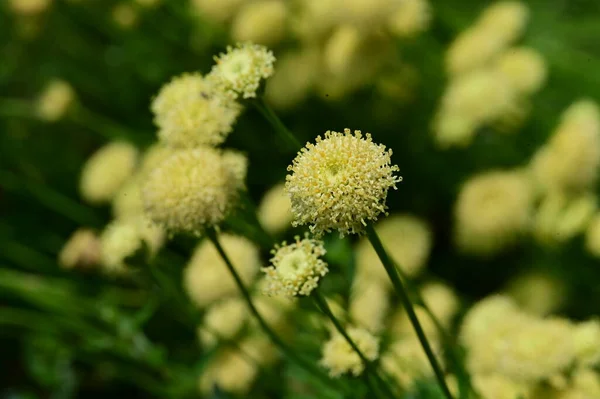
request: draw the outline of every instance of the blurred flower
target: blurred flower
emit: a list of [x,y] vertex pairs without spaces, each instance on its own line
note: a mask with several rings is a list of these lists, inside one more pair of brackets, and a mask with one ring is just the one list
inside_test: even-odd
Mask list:
[[573,339],[573,343],[575,347],[577,363],[587,367],[593,367],[600,364],[600,320],[596,318],[591,320],[579,323],[575,326]]
[[401,178],[393,174],[400,169],[395,165],[391,165],[391,150],[386,150],[384,145],[374,144],[368,132],[364,138],[360,131],[355,131],[353,135],[349,129],[345,129],[343,133],[327,131],[323,140],[319,135],[315,144],[308,143],[297,155],[287,170],[291,172],[286,179],[286,190],[291,199],[294,218],[293,225],[310,224],[310,229],[316,236],[335,229],[342,235],[352,233],[361,233],[368,221],[375,221],[381,213],[386,211],[386,200],[388,189],[395,188]]
[[144,208],[141,193],[141,178],[136,174],[126,181],[112,199],[112,211],[114,219],[124,219],[132,217],[137,217],[144,214]]
[[8,5],[11,11],[18,15],[29,16],[34,16],[40,14],[49,8],[53,2],[53,0],[8,0]]
[[153,144],[146,149],[142,155],[140,162],[139,170],[137,174],[142,178],[145,178],[151,171],[176,152],[178,149],[164,145],[164,143],[157,142]]
[[76,230],[63,247],[59,255],[59,264],[63,267],[69,269],[82,269],[84,270],[93,268],[100,263],[101,251],[101,246],[98,236],[92,230],[85,228],[81,228]]
[[531,94],[538,91],[546,81],[547,73],[547,65],[542,55],[533,49],[525,47],[510,48],[506,51],[495,61],[495,65],[499,72],[505,76],[516,91],[523,94]]
[[212,87],[200,73],[187,73],[174,78],[167,84],[163,86],[152,102],[151,109],[155,116],[154,120],[159,129],[158,136],[161,141],[170,146],[185,147],[196,147],[203,144],[212,145],[221,144],[231,132],[241,110],[240,105]]
[[269,295],[278,296],[292,297],[300,295],[309,295],[313,289],[317,288],[319,279],[329,272],[327,265],[321,258],[326,252],[321,241],[306,237],[301,240],[299,236],[295,236],[295,242],[289,245],[284,241],[280,247],[278,244],[272,252],[273,256],[271,260],[272,265],[262,268],[262,271],[266,274],[264,292]]
[[[200,308],[204,307],[217,300],[237,293],[237,286],[226,265],[211,241],[205,240],[198,245],[183,272],[183,285],[191,300]],[[256,275],[260,267],[260,261],[258,248],[246,238],[227,234],[219,234],[220,243],[245,284],[250,284]]]
[[595,257],[600,257],[600,213],[596,213],[591,219],[587,228],[585,236],[585,247],[589,254],[593,255]]
[[116,141],[106,145],[93,154],[86,162],[82,169],[80,181],[80,192],[83,198],[88,202],[96,204],[105,203],[111,201],[123,185],[132,174],[135,168],[138,156],[138,151],[132,144],[121,141]]
[[357,27],[363,30],[373,30],[384,24],[386,19],[396,7],[396,0],[337,0],[339,19]]
[[239,44],[235,47],[227,46],[227,53],[221,54],[215,58],[216,63],[207,77],[208,81],[216,87],[231,97],[236,98],[241,95],[244,98],[251,98],[255,97],[262,79],[266,79],[274,73],[274,66],[275,58],[272,52],[265,47],[260,45],[249,43]]
[[505,1],[498,1],[488,6],[480,16],[476,24],[484,29],[488,30],[501,39],[504,43],[510,43],[522,36],[526,27],[529,17],[529,8],[525,3],[518,1],[507,0]]
[[190,4],[193,13],[199,14],[202,17],[210,21],[220,23],[226,22],[232,18],[246,0],[191,0]]
[[243,394],[248,393],[252,385],[258,374],[259,369],[253,358],[244,353],[241,353],[233,349],[226,349],[217,354],[216,357],[210,360],[207,366],[202,371],[199,378],[199,389],[202,394],[207,395],[213,391],[215,385],[227,392],[238,394]]
[[356,27],[348,24],[339,26],[330,36],[325,44],[323,52],[323,62],[330,72],[336,75],[344,75],[353,70],[352,66],[354,58],[362,56],[360,49],[365,39],[364,34]]
[[556,311],[562,305],[566,298],[566,288],[564,282],[554,277],[547,273],[543,273],[539,271],[533,271],[519,275],[509,283],[506,289],[506,293],[518,304],[521,309],[533,315],[544,316]]
[[[381,363],[383,370],[402,386],[412,386],[415,380],[429,379],[434,377],[433,370],[418,338],[415,335],[401,338],[392,337],[393,340],[386,351],[382,356]],[[437,340],[429,338],[429,342],[436,357],[441,364],[443,364],[442,351],[442,347]]]
[[221,340],[226,340],[234,338],[241,329],[245,323],[249,314],[246,303],[240,297],[230,297],[210,306],[203,318],[202,322],[198,328],[198,334],[200,341],[205,348],[210,348],[214,346]]
[[349,304],[349,314],[354,324],[363,328],[373,333],[379,333],[383,328],[390,305],[390,294],[387,287],[382,287],[378,281],[374,280],[364,280],[359,278],[355,280],[352,286]]
[[284,189],[284,184],[281,183],[274,186],[268,191],[265,194],[258,208],[258,218],[262,226],[270,233],[279,233],[289,227],[293,218],[291,211],[291,202]]
[[465,182],[460,191],[455,206],[455,243],[461,251],[478,255],[492,255],[504,249],[512,244],[521,236],[529,230],[531,218],[533,197],[529,182],[524,173],[517,171],[489,171],[480,174]]
[[[427,224],[417,217],[407,214],[395,214],[374,225],[375,229],[389,254],[403,272],[410,277],[416,276],[426,264],[432,245],[432,236]],[[358,243],[356,247],[356,279],[373,279],[387,288],[391,288],[391,282],[383,265],[368,240],[363,238]]]
[[[330,340],[323,345],[320,364],[329,370],[329,375],[333,378],[339,377],[345,373],[350,372],[355,376],[360,375],[363,371],[365,366],[358,354],[353,349],[343,336],[337,332],[334,332]],[[350,327],[346,329],[348,335],[368,361],[372,361],[376,360],[379,354],[379,340],[366,330],[360,328]]]
[[36,113],[43,121],[53,122],[61,120],[75,101],[75,93],[71,85],[65,81],[57,79],[50,81],[39,96],[36,103]]
[[431,7],[428,0],[400,0],[397,7],[388,17],[388,28],[395,36],[402,37],[412,37],[426,30],[429,26],[431,18]]
[[503,375],[494,373],[488,374],[475,374],[472,378],[473,385],[482,398],[489,399],[504,399],[529,398],[529,385],[524,383],[517,382]]
[[234,40],[240,42],[251,42],[268,46],[273,46],[279,43],[284,37],[286,29],[286,22],[288,15],[288,10],[285,1],[281,0],[257,0],[259,1],[249,2],[241,7],[236,16],[232,24],[231,31],[231,35]]
[[134,27],[138,22],[139,16],[138,10],[132,4],[124,2],[120,2],[114,7],[112,11],[112,17],[114,22],[120,27],[124,29],[130,29]]
[[422,299],[432,313],[442,326],[446,327],[450,327],[452,321],[459,309],[459,300],[456,294],[452,288],[442,283],[434,282],[426,283],[420,290]]
[[165,160],[148,175],[143,184],[142,195],[147,215],[170,232],[184,232],[198,234],[206,227],[218,225],[224,219],[235,204],[240,190],[244,188],[246,159],[242,154],[223,152],[207,147],[199,147],[194,149],[178,151]]

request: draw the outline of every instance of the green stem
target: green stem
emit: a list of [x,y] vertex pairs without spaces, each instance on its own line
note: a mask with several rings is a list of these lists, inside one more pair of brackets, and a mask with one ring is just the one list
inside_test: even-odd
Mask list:
[[218,240],[216,232],[212,227],[207,230],[207,235],[217,250],[235,281],[245,301],[251,312],[263,330],[275,345],[279,347],[282,352],[288,357],[316,377],[325,383],[337,388],[346,388],[330,379],[324,374],[314,365],[298,355],[286,344],[279,337],[271,328],[260,314],[253,303],[250,293],[244,284],[241,278]]
[[384,248],[372,224],[368,224],[366,228],[367,236],[384,267],[400,299],[406,310],[413,327],[432,367],[439,384],[447,399],[454,399],[445,381],[443,370],[435,356],[426,336],[421,326],[405,288],[399,276],[398,271],[394,265],[394,263]]
[[[374,378],[383,388],[387,397],[391,399],[394,395],[389,387],[381,377],[377,369],[373,367],[373,363],[368,359],[364,355],[348,334],[332,312],[325,299],[321,294],[317,288],[313,292],[313,298],[317,306],[332,322],[337,330],[345,339],[352,348],[359,356],[365,367],[367,373],[371,374]],[[370,387],[376,396],[379,396],[378,391]],[[371,382],[370,381],[367,377],[367,382]]]
[[258,97],[250,102],[255,106],[255,107],[274,128],[277,133],[282,139],[288,143],[290,147],[296,151],[302,147],[301,143],[287,127],[283,123],[280,119],[267,103],[265,102],[263,97]]

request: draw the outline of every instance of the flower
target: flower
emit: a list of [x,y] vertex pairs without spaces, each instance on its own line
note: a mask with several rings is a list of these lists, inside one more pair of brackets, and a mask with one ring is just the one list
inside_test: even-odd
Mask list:
[[575,327],[572,339],[575,347],[577,362],[584,366],[591,367],[600,364],[600,320],[596,318],[584,322],[578,323]]
[[530,94],[539,90],[545,82],[547,75],[547,68],[546,63],[542,55],[533,49],[525,47],[510,48],[506,51],[496,60],[495,65],[498,71],[506,77],[515,90],[524,94]]
[[239,44],[235,47],[227,46],[227,53],[215,57],[216,62],[206,79],[232,98],[237,98],[241,96],[244,98],[254,98],[261,82],[261,79],[266,79],[274,73],[274,66],[275,58],[272,52],[265,47],[260,45],[249,43]]
[[472,377],[473,385],[482,396],[483,398],[490,399],[503,399],[528,398],[529,388],[527,384],[517,382],[512,379],[500,374],[493,373],[489,374],[477,374]]
[[513,244],[517,238],[527,232],[530,226],[533,196],[529,181],[521,171],[504,171],[496,170],[482,173],[468,180],[461,189],[455,205],[455,240],[458,247],[461,251],[478,255],[492,255]]
[[335,229],[342,235],[350,233],[361,233],[366,225],[367,221],[375,221],[381,213],[386,211],[386,199],[388,190],[402,180],[393,174],[400,169],[395,165],[391,165],[391,150],[386,150],[384,145],[373,143],[369,132],[365,136],[358,130],[352,134],[349,128],[342,133],[327,130],[324,140],[318,135],[315,144],[308,143],[297,155],[288,169],[291,173],[286,178],[286,190],[291,199],[294,217],[293,226],[311,224],[310,229],[316,236]]
[[399,2],[397,8],[392,12],[388,18],[388,28],[393,34],[399,37],[412,37],[424,31],[428,28],[431,18],[431,6],[427,0],[404,0]]
[[293,217],[291,210],[291,203],[289,198],[285,192],[283,183],[274,186],[265,194],[258,208],[258,218],[261,224],[268,232],[273,233],[280,232],[289,227]]
[[566,298],[566,288],[563,281],[547,273],[543,273],[539,271],[532,271],[521,274],[509,283],[506,289],[507,294],[518,304],[521,309],[533,315],[542,316],[548,315],[556,310],[562,305]]
[[151,109],[155,116],[154,120],[159,129],[158,133],[159,139],[167,145],[179,147],[196,147],[203,144],[210,145],[217,145],[222,143],[230,132],[241,111],[241,106],[217,90],[199,73],[187,73],[174,78],[162,88],[152,102]]
[[350,316],[355,324],[368,330],[373,333],[378,333],[383,329],[385,320],[390,306],[390,294],[387,288],[382,286],[377,280],[364,280],[360,279],[355,279],[352,287],[348,311]]
[[[407,275],[412,277],[417,275],[426,264],[432,245],[432,235],[427,224],[417,217],[407,214],[395,214],[374,225],[375,229],[393,260],[397,262],[399,268]],[[362,238],[358,243],[355,250],[356,258],[356,279],[374,279],[387,288],[391,288],[391,282],[377,254],[367,239]]]
[[139,19],[139,13],[137,8],[129,3],[124,2],[116,4],[112,11],[112,18],[114,22],[118,26],[123,29],[131,29],[138,23]]
[[478,17],[477,25],[489,31],[506,43],[512,42],[518,38],[523,34],[529,18],[529,10],[527,5],[523,2],[511,0],[499,1],[492,4],[486,8],[482,14]]
[[223,23],[230,19],[235,15],[239,8],[246,0],[191,0],[190,2],[191,8],[193,13],[212,22]]
[[600,257],[600,213],[596,213],[591,219],[587,228],[585,236],[585,247],[588,252],[595,257]]
[[80,192],[84,199],[91,203],[97,204],[110,202],[122,186],[132,174],[136,165],[138,155],[138,151],[133,145],[126,142],[119,141],[115,141],[101,148],[89,158],[83,167],[80,180]]
[[144,208],[141,193],[141,178],[136,174],[123,184],[119,191],[117,192],[112,200],[112,207],[113,217],[116,219],[123,219],[131,217],[136,217],[144,214]]
[[255,2],[249,2],[240,9],[232,24],[231,31],[231,35],[234,40],[241,42],[247,41],[259,44],[272,46],[280,42],[284,37],[286,29],[286,20],[288,16],[288,12],[285,1],[279,0],[260,0]]
[[276,295],[290,297],[301,295],[308,295],[315,289],[320,278],[326,275],[329,270],[325,262],[321,258],[326,252],[321,241],[310,239],[306,236],[303,240],[299,236],[295,236],[295,242],[289,245],[284,241],[280,247],[278,244],[272,252],[273,256],[271,260],[272,265],[261,269],[266,275],[264,292],[269,295]]
[[[324,344],[322,350],[322,356],[320,364],[330,370],[329,375],[333,378],[338,377],[345,373],[350,372],[355,376],[360,375],[363,371],[365,366],[358,354],[341,334],[336,331],[332,335],[331,339]],[[379,354],[379,340],[366,330],[361,328],[350,327],[346,330],[348,335],[367,360],[372,361],[376,360]]]
[[157,166],[145,179],[142,189],[142,197],[146,213],[154,222],[162,226],[169,232],[184,232],[199,234],[205,227],[220,224],[234,206],[240,190],[244,187],[245,157],[237,153],[223,152],[207,147],[199,147],[194,149],[177,151]]
[[234,338],[244,325],[247,319],[248,313],[248,309],[246,304],[240,297],[231,297],[212,305],[205,314],[203,318],[202,323],[198,328],[198,336],[204,347],[209,348],[215,346],[219,340],[226,340]]
[[88,269],[93,267],[100,263],[101,247],[98,236],[91,229],[81,228],[74,233],[63,247],[59,255],[59,264],[63,267],[69,269],[75,268]]
[[424,285],[421,289],[421,295],[424,302],[442,326],[449,327],[454,317],[459,309],[459,300],[456,294],[452,288],[442,283],[431,282]]
[[[381,362],[382,369],[392,378],[402,385],[407,386],[411,385],[417,379],[433,378],[433,370],[427,356],[424,351],[420,342],[416,335],[397,339],[391,343],[382,357]],[[440,364],[443,362],[442,351],[443,347],[436,339],[428,338],[430,345]]]
[[36,113],[43,121],[53,122],[61,120],[75,101],[75,93],[71,85],[65,81],[56,79],[49,82],[37,100],[36,107]]
[[[238,291],[235,282],[223,260],[210,240],[204,240],[198,245],[183,272],[183,287],[194,304],[202,308],[219,299],[236,294]],[[253,243],[244,237],[227,234],[219,234],[219,241],[245,285],[251,283],[259,269],[260,265],[259,250]]]
[[8,4],[12,12],[18,15],[27,16],[35,16],[40,14],[48,9],[53,2],[53,0],[9,0]]

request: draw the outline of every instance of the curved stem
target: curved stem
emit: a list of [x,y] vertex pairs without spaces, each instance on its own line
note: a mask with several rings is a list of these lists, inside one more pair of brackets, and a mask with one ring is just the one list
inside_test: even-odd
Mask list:
[[432,367],[439,384],[443,392],[448,399],[454,399],[446,383],[442,368],[435,356],[426,336],[421,326],[405,288],[399,276],[398,271],[394,265],[394,263],[385,250],[376,232],[371,224],[368,224],[366,228],[367,236],[370,242],[382,263],[400,299],[406,310],[413,327]]
[[251,312],[265,333],[271,340],[285,355],[316,377],[335,388],[346,388],[330,379],[313,364],[298,355],[285,343],[281,339],[271,328],[260,314],[253,303],[250,293],[244,284],[241,278],[218,240],[216,232],[212,227],[207,230],[207,235],[217,250],[235,281],[245,301]]
[[[332,322],[337,330],[345,339],[352,348],[359,356],[365,367],[367,373],[371,374],[374,378],[383,388],[387,397],[391,399],[394,395],[389,387],[381,377],[378,372],[378,370],[373,367],[373,363],[365,357],[361,350],[356,345],[332,312],[325,299],[321,294],[317,288],[313,292],[313,298],[317,306]],[[378,396],[378,392],[371,386],[371,390]],[[367,382],[371,382],[368,379],[367,377]]]
[[287,127],[283,123],[280,119],[267,103],[265,102],[263,97],[258,97],[255,99],[251,100],[252,105],[261,113],[264,117],[274,128],[279,136],[283,138],[289,145],[295,151],[302,147],[301,143]]

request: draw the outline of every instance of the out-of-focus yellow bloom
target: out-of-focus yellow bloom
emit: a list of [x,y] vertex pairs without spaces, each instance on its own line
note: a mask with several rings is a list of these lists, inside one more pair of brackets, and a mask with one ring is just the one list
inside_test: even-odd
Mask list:
[[246,157],[237,153],[223,152],[207,147],[199,147],[194,149],[175,152],[151,172],[143,183],[142,193],[146,214],[154,221],[170,232],[184,232],[198,234],[206,227],[218,225],[224,219],[235,204],[240,190],[244,188]]
[[264,196],[258,207],[258,218],[262,226],[270,233],[278,233],[291,226],[291,222],[293,218],[291,211],[291,202],[284,189],[284,184],[280,183],[271,188]]
[[504,249],[529,230],[532,210],[533,195],[531,191],[531,185],[524,173],[517,171],[489,171],[476,176],[467,181],[462,187],[455,205],[455,240],[458,247],[463,252],[481,255],[492,255]]
[[231,19],[246,1],[247,0],[191,0],[190,4],[193,13],[205,18],[210,21],[219,23],[223,23]]
[[452,321],[459,309],[459,300],[452,288],[442,283],[433,282],[425,285],[421,288],[421,295],[424,302],[442,326],[449,327]]
[[213,390],[214,385],[227,392],[238,394],[247,394],[258,373],[259,369],[254,359],[245,353],[241,353],[232,349],[227,349],[222,352],[217,354],[215,358],[211,359],[207,367],[202,372],[199,379],[199,389],[202,394],[207,395]]
[[395,0],[337,0],[338,10],[340,20],[356,26],[364,30],[374,30],[375,28],[385,24],[386,19],[395,8],[397,4]]
[[9,0],[8,3],[10,10],[16,14],[26,16],[34,16],[40,14],[49,8],[53,1],[54,0]]
[[137,175],[138,175],[142,178],[147,176],[151,171],[172,155],[179,149],[167,146],[162,143],[157,142],[146,149],[142,155],[139,168]]
[[154,7],[161,3],[163,1],[161,0],[135,0],[135,3],[139,5],[140,6],[149,8]]
[[586,367],[592,367],[600,364],[600,319],[590,319],[592,320],[576,324],[574,331],[573,342],[576,352],[576,359],[579,364]]
[[[405,310],[400,307],[395,313],[391,319],[390,324],[390,330],[394,338],[407,337],[415,336],[416,337],[414,328]],[[426,310],[418,305],[414,307],[415,313],[426,336],[431,340],[437,339],[439,331],[434,321]]]
[[[349,372],[356,376],[360,375],[364,369],[364,364],[357,353],[353,349],[343,336],[336,331],[332,335],[331,339],[324,344],[322,350],[322,357],[319,363],[329,370],[329,375],[333,378],[339,377],[343,374]],[[348,335],[367,360],[374,361],[379,355],[379,340],[366,330],[360,328],[350,327],[346,329]]]
[[563,113],[560,124],[548,142],[536,154],[532,160],[531,165],[532,173],[541,189],[545,191],[556,190],[581,191],[591,187],[596,182],[600,163],[600,112],[597,105],[589,100],[580,100],[572,105]]
[[139,176],[134,175],[127,181],[115,195],[112,201],[112,205],[113,217],[116,219],[124,219],[132,217],[137,217],[144,214],[144,208],[141,193],[141,182]]
[[280,247],[278,244],[272,252],[273,256],[271,260],[272,265],[261,269],[266,274],[264,292],[269,295],[277,296],[292,297],[300,295],[308,295],[318,286],[318,282],[320,278],[326,275],[329,270],[327,265],[321,258],[326,252],[321,241],[306,237],[301,240],[299,236],[295,236],[295,242],[289,245],[284,241]]
[[164,85],[152,102],[151,109],[155,116],[154,120],[159,129],[158,135],[160,140],[169,146],[184,147],[196,147],[200,145],[216,145],[221,144],[232,130],[242,107],[236,102],[217,90],[199,73],[186,73],[171,80],[168,84]]
[[235,48],[231,46],[227,47],[227,52],[215,58],[216,63],[207,77],[208,81],[231,98],[235,99],[239,97],[248,98],[256,97],[256,93],[262,81],[273,75],[275,58],[272,52],[264,46],[250,43],[238,44]]
[[566,288],[563,282],[544,272],[529,272],[519,276],[509,283],[506,292],[519,306],[522,309],[533,315],[544,316],[556,311],[562,304],[566,297]]
[[[382,369],[402,386],[411,386],[414,381],[429,378],[433,378],[433,371],[426,355],[416,335],[398,338],[390,344],[386,353],[382,355],[381,361]],[[436,357],[441,364],[443,364],[442,352],[442,348],[438,341],[430,338],[429,342]]]
[[62,248],[58,259],[61,266],[68,269],[89,269],[95,267],[100,263],[101,251],[101,246],[98,236],[91,229],[81,228],[76,231],[72,235]]
[[286,29],[286,21],[288,14],[287,6],[283,0],[257,0],[259,1],[249,2],[241,7],[232,24],[231,31],[231,35],[234,40],[241,42],[247,41],[268,46],[273,46],[279,43],[284,37]]
[[[432,245],[432,236],[427,224],[418,218],[407,214],[395,214],[376,224],[375,228],[389,254],[405,274],[412,277],[417,275],[426,264]],[[374,279],[385,287],[391,288],[391,283],[386,271],[373,248],[366,239],[361,239],[356,246],[356,279]]]
[[519,1],[508,0],[496,2],[487,7],[478,19],[477,24],[480,27],[489,31],[506,43],[510,43],[522,36],[526,27],[529,17],[529,7],[524,3]]
[[124,29],[130,29],[134,27],[138,22],[139,18],[139,14],[137,9],[130,3],[123,2],[118,4],[113,8],[112,13],[112,17],[114,22],[120,27]]
[[202,323],[198,328],[198,335],[201,343],[207,348],[215,346],[219,340],[226,340],[234,338],[241,329],[247,320],[248,310],[246,303],[240,297],[231,297],[212,305],[205,314]]
[[[226,265],[214,246],[210,241],[204,240],[198,245],[184,271],[183,276],[183,285],[190,298],[200,309],[221,298],[234,295],[237,291],[235,281],[229,272]],[[221,244],[245,284],[250,284],[256,275],[260,267],[260,261],[258,248],[246,238],[222,233],[219,238]]]
[[477,374],[472,377],[472,383],[474,387],[483,399],[504,399],[529,398],[530,389],[528,384],[520,383],[500,374],[490,373],[492,374]]
[[364,40],[364,34],[357,27],[350,25],[341,25],[331,35],[325,44],[323,52],[323,59],[325,67],[333,74],[338,75],[345,75],[352,66],[355,58],[361,56],[360,49]]
[[132,174],[136,165],[138,155],[138,151],[133,145],[126,142],[118,141],[106,145],[93,154],[87,161],[83,167],[80,180],[80,192],[83,198],[88,202],[96,204],[105,203],[111,201],[122,186]]
[[368,330],[373,333],[380,333],[384,326],[384,322],[388,312],[390,304],[390,294],[387,287],[382,286],[377,280],[363,280],[359,278],[353,283],[349,305],[349,314],[354,324]]
[[596,213],[591,220],[587,228],[585,238],[585,245],[587,252],[596,257],[600,257],[600,214]]
[[426,30],[429,26],[431,18],[431,8],[428,0],[401,0],[397,7],[388,17],[387,25],[389,30],[396,36],[401,37],[412,37]]
[[545,82],[547,75],[547,68],[545,60],[540,53],[531,48],[523,47],[511,48],[504,52],[496,61],[495,66],[508,80],[515,90],[523,94],[531,94],[539,90]]
[[63,118],[75,100],[75,93],[71,85],[66,81],[55,79],[48,83],[38,98],[36,104],[36,114],[43,120],[50,122],[54,122]]
[[343,133],[327,131],[323,140],[319,135],[315,144],[309,143],[297,155],[287,170],[291,172],[286,179],[286,190],[291,199],[294,218],[293,225],[310,224],[310,229],[316,236],[336,229],[341,235],[352,233],[361,233],[368,222],[376,220],[381,213],[386,211],[386,199],[388,190],[402,180],[393,174],[400,169],[395,165],[391,165],[391,150],[386,150],[385,146],[373,143],[369,132],[364,137],[360,131],[351,133],[350,129],[345,129]]

